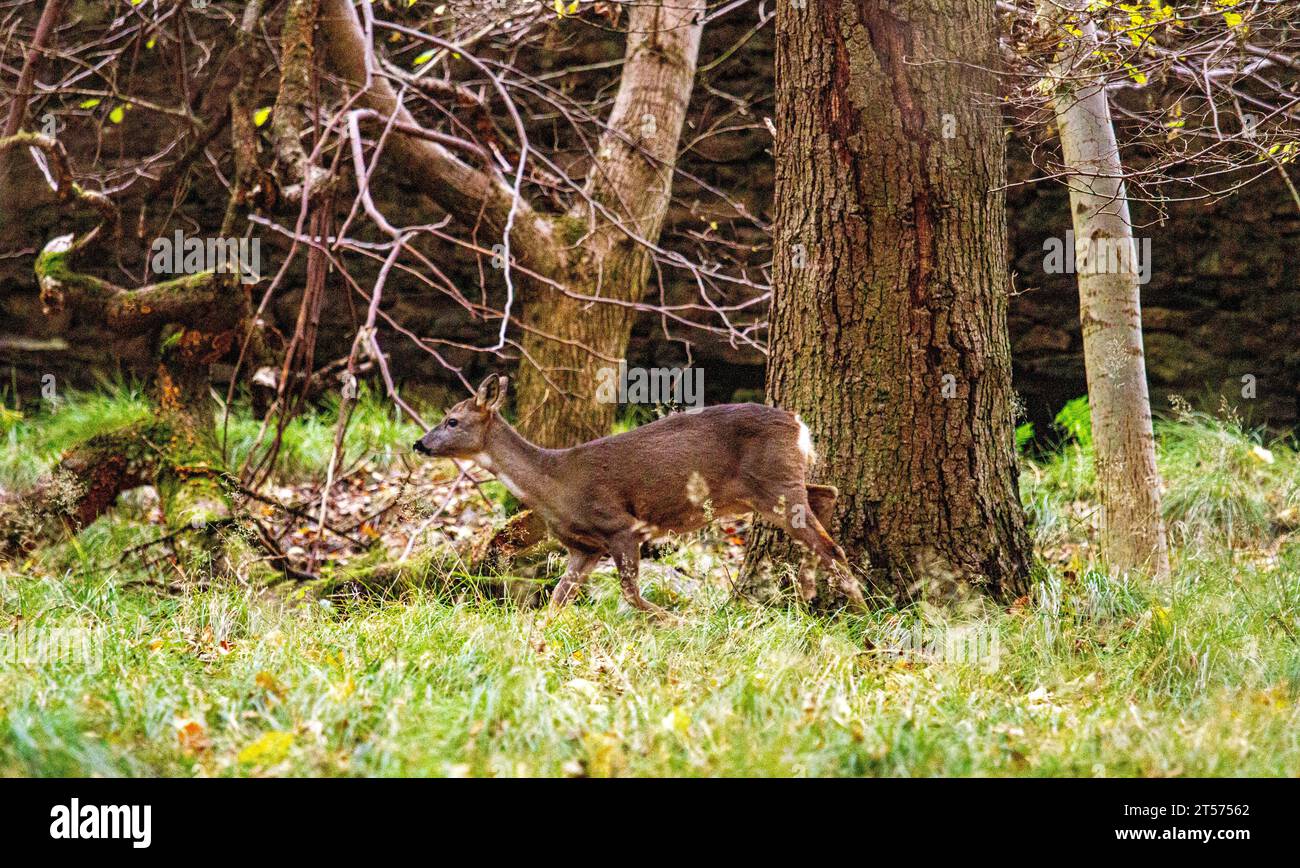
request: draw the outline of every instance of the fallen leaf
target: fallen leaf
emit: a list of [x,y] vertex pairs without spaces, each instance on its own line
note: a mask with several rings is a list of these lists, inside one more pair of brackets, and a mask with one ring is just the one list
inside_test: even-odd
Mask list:
[[269,731],[243,748],[238,755],[238,760],[241,764],[252,765],[272,765],[281,761],[285,758],[294,740],[293,734],[281,731]]
[[255,683],[265,691],[274,695],[278,698],[283,699],[286,691],[282,684],[270,673],[266,671],[259,671],[255,677]]
[[193,719],[176,717],[173,722],[176,729],[179,744],[183,751],[188,754],[200,753],[209,749],[211,745],[205,726],[199,721]]

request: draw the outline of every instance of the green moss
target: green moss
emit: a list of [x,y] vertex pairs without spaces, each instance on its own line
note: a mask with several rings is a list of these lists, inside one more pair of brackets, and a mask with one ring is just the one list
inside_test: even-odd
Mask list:
[[561,243],[568,247],[572,247],[580,243],[586,236],[589,230],[588,221],[583,218],[570,215],[562,215],[554,219],[556,233]]
[[34,269],[43,290],[47,288],[64,291],[71,289],[83,296],[94,300],[103,301],[115,294],[115,289],[109,284],[96,278],[74,271],[69,263],[72,251],[45,249],[38,255]]

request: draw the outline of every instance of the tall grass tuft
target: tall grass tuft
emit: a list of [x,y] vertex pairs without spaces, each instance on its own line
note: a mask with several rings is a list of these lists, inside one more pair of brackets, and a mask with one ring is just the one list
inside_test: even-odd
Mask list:
[[1285,521],[1300,503],[1296,481],[1300,468],[1295,451],[1284,440],[1265,441],[1262,431],[1247,431],[1235,414],[1226,411],[1216,416],[1184,409],[1175,420],[1157,424],[1161,472],[1166,486],[1163,505],[1170,532],[1176,543],[1189,546],[1235,546],[1263,544],[1275,534],[1279,520]]

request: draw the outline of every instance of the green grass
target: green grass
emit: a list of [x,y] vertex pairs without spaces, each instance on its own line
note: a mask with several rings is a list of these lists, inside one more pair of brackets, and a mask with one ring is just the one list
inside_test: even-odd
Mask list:
[[54,410],[44,404],[40,412],[28,416],[9,409],[0,415],[0,441],[5,445],[0,457],[0,485],[17,490],[31,485],[55,462],[63,451],[95,436],[124,428],[147,419],[152,407],[138,387],[117,384],[100,392],[75,393],[60,401]]
[[[18,490],[31,485],[64,451],[98,434],[119,430],[148,418],[153,407],[138,386],[117,384],[98,392],[71,393],[53,408],[43,405],[37,412],[24,414],[8,409],[0,411],[0,442],[5,445],[0,461],[0,486]],[[366,457],[377,467],[387,466],[423,433],[383,396],[363,384],[359,390],[345,442],[344,466]],[[323,476],[332,452],[337,413],[337,396],[332,396],[324,406],[292,419],[284,430],[276,465],[280,478],[290,480]],[[224,441],[229,466],[241,467],[253,453],[264,454],[275,434],[272,426],[258,442],[261,423],[243,402],[233,406],[227,421],[219,411],[214,417],[219,438]]]
[[1245,430],[1237,419],[1185,413],[1179,422],[1161,424],[1158,429],[1163,460],[1161,469],[1169,488],[1163,504],[1174,540],[1190,546],[1264,546],[1275,534],[1277,521],[1294,513],[1300,505],[1300,457],[1286,440],[1266,441],[1262,432]]
[[[368,458],[375,466],[383,467],[395,460],[397,455],[409,451],[410,445],[424,433],[380,393],[363,384],[359,389],[345,443],[344,467],[362,458]],[[333,393],[323,408],[293,418],[285,428],[276,466],[283,477],[305,478],[324,474],[333,448],[339,399]],[[243,464],[253,452],[261,422],[253,418],[242,405],[233,411],[227,430],[228,461],[237,466]],[[263,440],[258,452],[265,449],[272,437],[273,429]]]
[[[683,614],[684,626],[661,627],[625,609],[607,566],[591,580],[592,595],[555,619],[445,586],[406,589],[397,598],[314,601],[222,584],[175,598],[129,584],[144,577],[135,558],[113,566],[121,549],[149,535],[127,508],[0,577],[0,775],[1300,775],[1300,544],[1276,519],[1295,496],[1295,452],[1272,442],[1273,464],[1244,456],[1259,439],[1231,421],[1189,416],[1159,429],[1171,522],[1177,522],[1174,579],[1158,586],[1109,579],[1086,557],[1070,565],[1047,559],[1033,598],[1009,611],[986,605],[946,614],[925,606],[825,619],[794,608],[758,608],[731,600],[721,581],[675,590],[651,581],[646,594]],[[1083,448],[1070,447],[1026,466],[1021,485],[1047,545],[1081,540],[1070,505],[1088,501],[1091,458]],[[1235,504],[1231,550],[1214,503],[1221,491]],[[683,554],[683,569],[698,570],[703,558]],[[968,639],[943,651],[945,636]]]

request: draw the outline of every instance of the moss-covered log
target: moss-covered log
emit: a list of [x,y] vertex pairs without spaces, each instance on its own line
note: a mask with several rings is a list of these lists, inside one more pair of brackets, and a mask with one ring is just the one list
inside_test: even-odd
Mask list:
[[121,492],[148,482],[154,475],[154,456],[140,446],[147,438],[147,432],[134,429],[96,436],[65,454],[59,464],[31,491],[6,495],[0,502],[0,554],[12,556],[25,553],[42,543],[79,530],[106,512]]
[[188,542],[180,547],[206,557],[217,544],[216,533],[233,515],[209,421],[205,430],[185,413],[163,412],[154,420],[97,436],[67,451],[53,470],[30,491],[10,494],[0,500],[0,555],[16,556],[85,528],[110,509],[120,493],[149,483],[156,487],[167,526],[180,539],[187,533],[200,543],[197,548]]
[[77,241],[70,235],[54,239],[38,256],[35,269],[47,310],[72,308],[78,315],[100,319],[122,334],[157,333],[160,357],[153,389],[158,411],[151,421],[91,439],[66,453],[51,473],[32,491],[0,501],[0,553],[17,554],[88,525],[110,508],[121,492],[147,483],[156,486],[165,518],[182,557],[216,563],[226,558],[222,531],[234,514],[215,437],[209,393],[211,365],[232,352],[246,319],[246,301],[233,275],[208,272],[180,277],[132,290],[75,270],[70,259],[90,238]]

